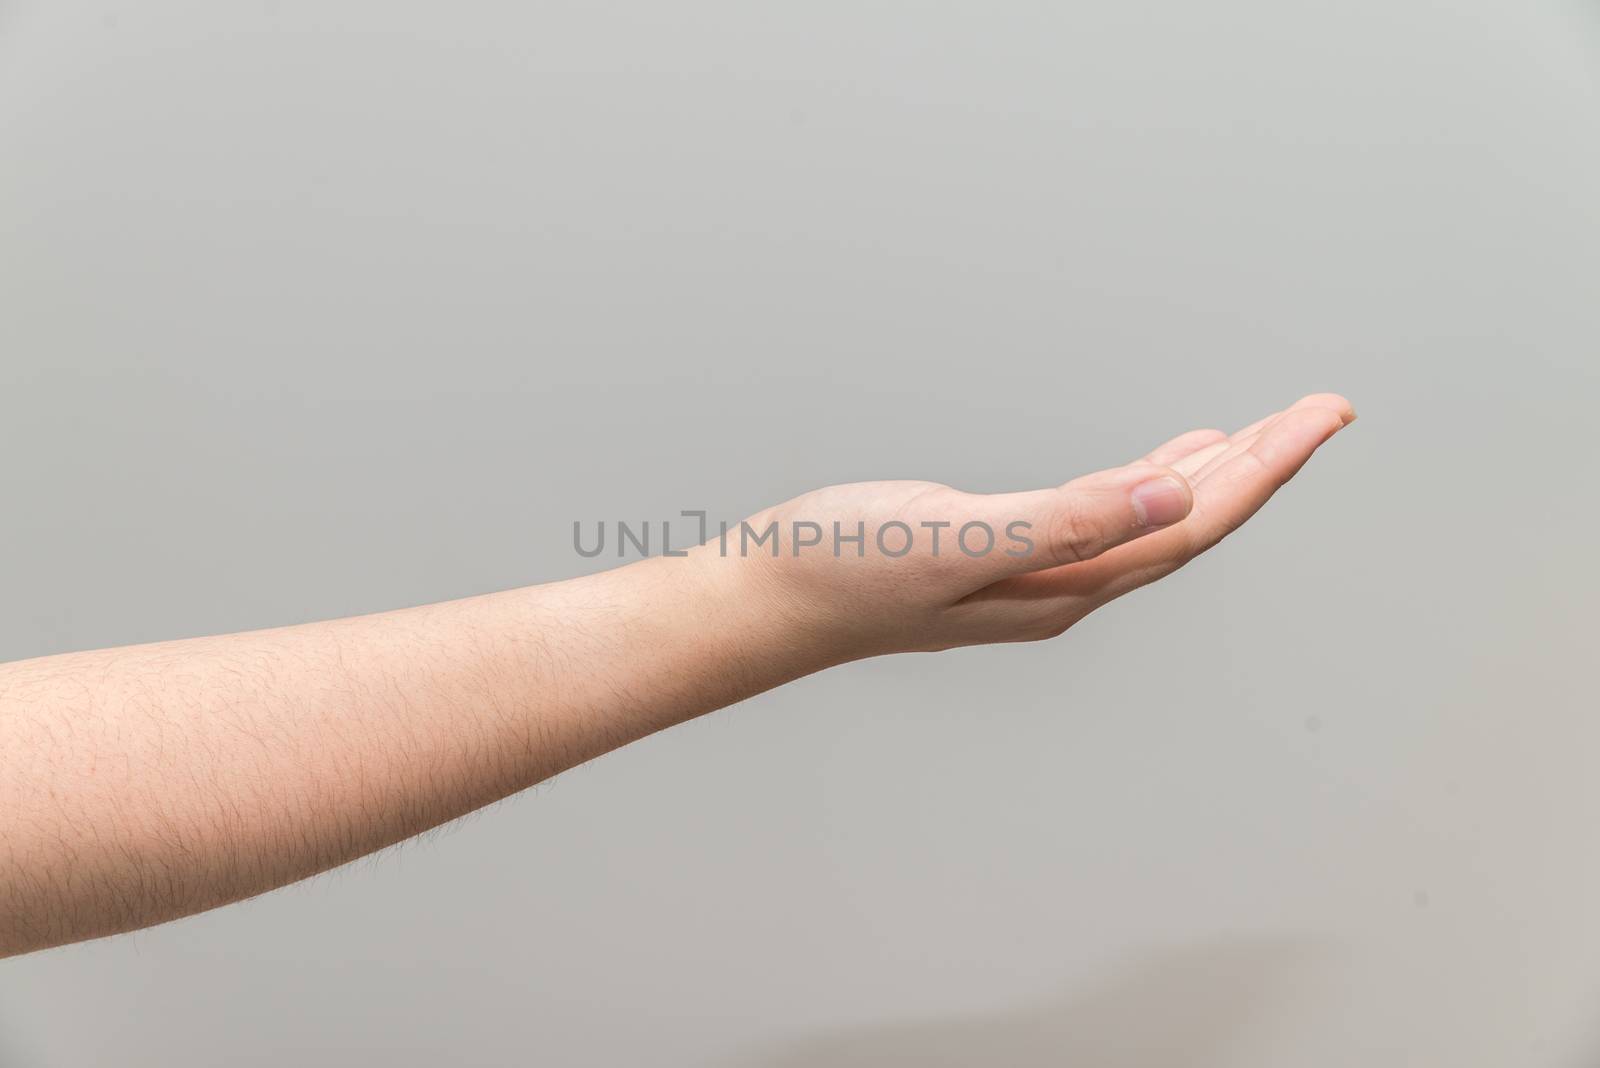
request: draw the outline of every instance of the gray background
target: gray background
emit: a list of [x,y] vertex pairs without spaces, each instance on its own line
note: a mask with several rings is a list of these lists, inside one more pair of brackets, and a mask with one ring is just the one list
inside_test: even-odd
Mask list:
[[556,579],[593,568],[569,547],[573,519],[661,517],[694,506],[728,518],[829,481],[911,476],[987,490],[1041,485],[1125,460],[1183,428],[1237,425],[1310,389],[1346,391],[1363,414],[1254,524],[1194,567],[1093,617],[1058,643],[866,662],[811,678],[616,753],[438,835],[291,890],[138,935],[0,962],[0,1064],[24,1066],[290,1064],[829,1065],[1580,1065],[1600,1057],[1600,724],[1594,714],[1597,351],[1600,339],[1600,12],[1583,3],[1391,0],[1074,3],[38,3],[0,6],[0,658],[289,623]]

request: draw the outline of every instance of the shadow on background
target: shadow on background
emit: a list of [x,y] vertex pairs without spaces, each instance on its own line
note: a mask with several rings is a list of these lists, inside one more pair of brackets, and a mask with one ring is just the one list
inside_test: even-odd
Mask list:
[[1204,1068],[1234,1063],[1234,1055],[1254,1027],[1292,994],[1293,979],[1307,969],[1313,953],[1309,944],[1285,941],[1247,941],[1191,947],[1150,959],[1096,987],[1078,990],[1060,1000],[991,1015],[867,1026],[798,1039],[784,1048],[755,1053],[739,1062],[752,1068],[849,1068],[856,1066],[1002,1066],[1006,1068],[1072,1068]]

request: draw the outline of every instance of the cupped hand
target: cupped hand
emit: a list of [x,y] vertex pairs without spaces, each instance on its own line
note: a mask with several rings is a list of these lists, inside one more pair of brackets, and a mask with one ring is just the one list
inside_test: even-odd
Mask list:
[[[1315,394],[1232,434],[1206,429],[1181,434],[1129,465],[1091,474],[1048,489],[1004,494],[971,494],[934,482],[874,482],[828,487],[788,501],[746,520],[750,532],[732,531],[721,551],[745,561],[754,593],[789,620],[797,640],[816,642],[825,658],[834,662],[893,652],[1042,639],[1058,635],[1099,606],[1181,567],[1238,528],[1299,471],[1315,450],[1356,417],[1348,400],[1336,394]],[[776,524],[777,541],[749,542]]]

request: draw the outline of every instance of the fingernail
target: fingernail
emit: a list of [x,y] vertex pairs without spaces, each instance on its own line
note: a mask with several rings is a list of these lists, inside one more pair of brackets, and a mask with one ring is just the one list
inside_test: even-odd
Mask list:
[[1190,510],[1190,497],[1184,486],[1173,476],[1162,476],[1139,484],[1131,491],[1131,499],[1137,523],[1140,527],[1159,527],[1174,523],[1184,518]]

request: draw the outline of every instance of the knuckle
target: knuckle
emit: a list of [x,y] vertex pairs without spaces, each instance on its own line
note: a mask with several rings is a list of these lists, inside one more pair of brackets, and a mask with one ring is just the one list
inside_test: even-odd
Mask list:
[[1049,532],[1048,546],[1053,562],[1059,566],[1082,562],[1096,555],[1103,534],[1100,523],[1073,495],[1063,494],[1052,520]]

